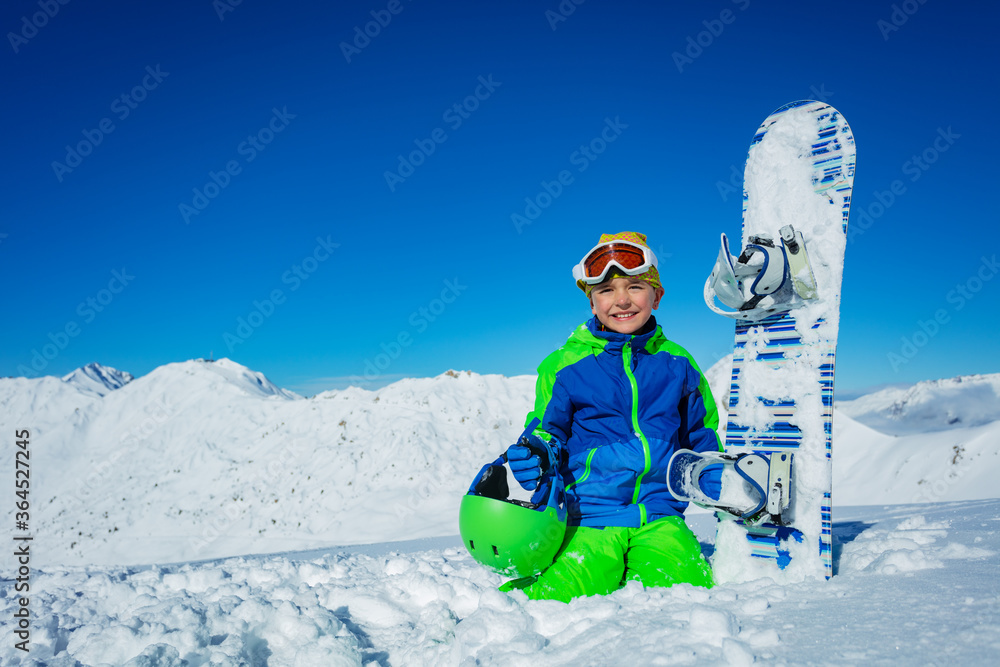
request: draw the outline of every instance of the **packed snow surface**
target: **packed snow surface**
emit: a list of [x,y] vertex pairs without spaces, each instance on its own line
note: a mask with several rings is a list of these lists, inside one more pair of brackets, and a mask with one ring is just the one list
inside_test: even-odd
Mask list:
[[[0,654],[4,665],[173,665],[525,665],[748,665],[756,661],[788,664],[996,664],[1000,650],[1000,500],[853,508],[841,511],[834,525],[835,578],[785,586],[766,578],[704,590],[685,584],[668,589],[644,589],[636,581],[610,595],[562,602],[528,600],[521,591],[507,595],[496,590],[502,579],[479,566],[454,538],[342,548],[151,567],[48,568],[34,575],[31,599],[33,622],[30,654],[14,649],[9,627]],[[704,514],[691,521],[710,554],[715,520]],[[5,624],[17,603],[8,584],[0,599]]]

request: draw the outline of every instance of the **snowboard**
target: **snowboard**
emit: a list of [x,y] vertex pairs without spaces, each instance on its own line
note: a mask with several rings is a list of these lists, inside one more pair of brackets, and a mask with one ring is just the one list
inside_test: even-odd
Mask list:
[[[733,257],[724,234],[718,259],[704,291],[710,308],[735,320],[735,340],[723,453],[702,455],[680,451],[671,464],[667,481],[678,496],[716,510],[719,518],[713,568],[717,582],[744,581],[766,576],[781,582],[832,576],[832,452],[835,360],[846,236],[856,159],[853,133],[840,111],[820,101],[799,101],[782,106],[766,118],[752,139],[745,167],[740,257]],[[722,467],[721,498],[709,498],[700,489],[698,479],[710,464]],[[715,297],[735,310],[726,311],[715,304]]]

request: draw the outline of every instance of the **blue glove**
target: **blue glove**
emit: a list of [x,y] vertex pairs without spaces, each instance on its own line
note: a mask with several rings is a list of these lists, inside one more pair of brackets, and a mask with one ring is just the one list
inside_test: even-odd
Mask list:
[[507,449],[506,456],[507,462],[515,478],[522,487],[527,490],[535,489],[542,474],[540,458],[526,446],[519,444],[514,444]]
[[698,485],[704,493],[714,500],[719,500],[721,495],[722,478],[722,474],[724,466],[722,463],[714,463],[705,467],[701,472],[698,479]]

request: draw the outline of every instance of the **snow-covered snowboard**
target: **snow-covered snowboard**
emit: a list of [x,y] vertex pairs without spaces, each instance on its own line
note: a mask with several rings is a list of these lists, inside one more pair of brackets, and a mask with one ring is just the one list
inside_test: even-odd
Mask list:
[[[668,480],[676,494],[720,512],[713,567],[717,581],[740,581],[766,576],[785,582],[832,575],[832,429],[835,356],[847,226],[855,166],[855,145],[850,127],[838,111],[824,102],[800,101],[783,106],[767,117],[753,138],[745,167],[742,240],[739,256],[733,257],[724,234],[719,256],[704,293],[711,309],[737,320],[724,455],[676,456]],[[711,464],[722,465],[721,499],[707,498],[697,485],[703,471]],[[716,297],[732,310],[716,306]]]

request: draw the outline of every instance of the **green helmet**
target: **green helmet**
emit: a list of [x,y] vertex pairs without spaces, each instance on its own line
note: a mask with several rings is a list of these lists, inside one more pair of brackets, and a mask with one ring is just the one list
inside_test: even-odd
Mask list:
[[509,493],[502,457],[481,469],[461,503],[459,521],[460,533],[464,544],[474,559],[484,566],[506,576],[527,577],[541,572],[551,564],[563,541],[566,530],[566,510],[558,505],[562,495],[562,478],[557,472],[549,475],[547,501],[544,505],[506,499]]

